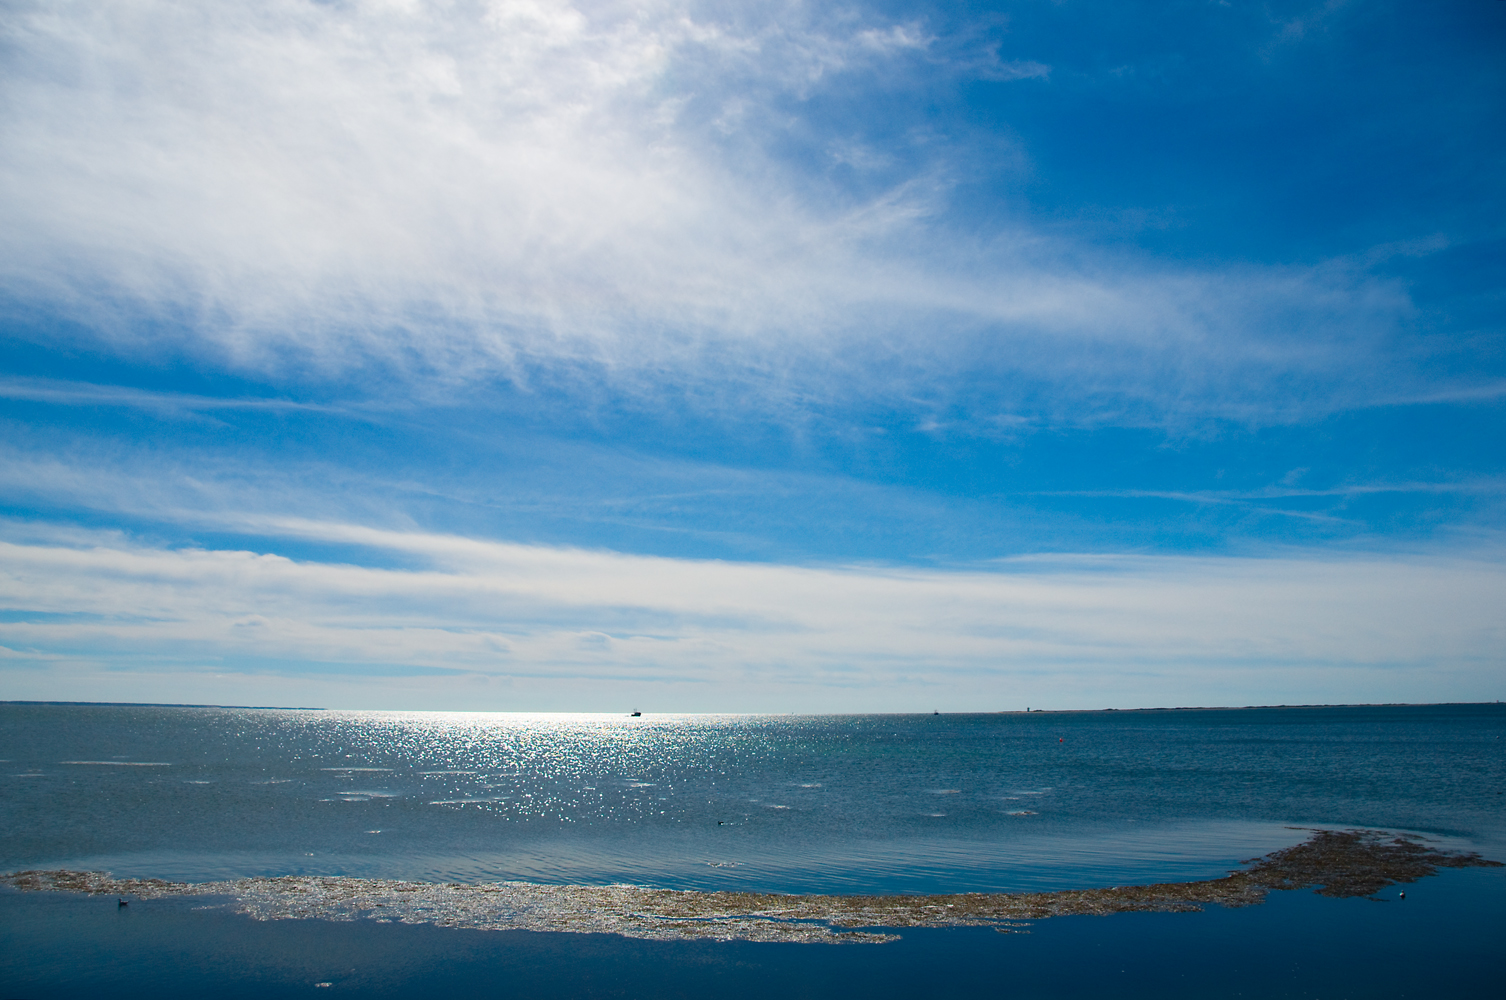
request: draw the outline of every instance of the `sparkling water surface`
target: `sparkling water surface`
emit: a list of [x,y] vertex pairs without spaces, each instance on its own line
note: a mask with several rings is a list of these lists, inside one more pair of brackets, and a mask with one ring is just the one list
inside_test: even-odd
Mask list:
[[194,881],[258,875],[321,874],[448,881],[626,882],[696,889],[742,888],[791,892],[938,892],[1049,889],[1216,877],[1240,861],[1304,838],[1293,826],[1367,826],[1421,832],[1454,846],[1506,857],[1506,705],[891,716],[525,715],[0,704],[0,771],[5,804],[0,820],[0,870],[59,866]]

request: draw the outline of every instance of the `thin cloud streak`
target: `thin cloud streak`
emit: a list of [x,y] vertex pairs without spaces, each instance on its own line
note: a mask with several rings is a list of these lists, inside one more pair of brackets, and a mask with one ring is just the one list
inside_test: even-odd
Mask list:
[[220,410],[302,411],[341,415],[352,414],[350,409],[283,399],[269,399],[218,397],[169,392],[157,392],[118,386],[39,378],[0,378],[0,399],[43,403],[65,406],[116,407],[137,409],[158,414],[191,413]]
[[1321,489],[1275,486],[1254,490],[1210,490],[1188,491],[1133,489],[1030,491],[1012,495],[1035,496],[1168,499],[1197,503],[1240,503],[1267,500],[1342,497],[1388,494],[1447,494],[1454,493],[1496,495],[1506,492],[1506,482],[1496,478],[1454,482],[1418,482],[1351,484]]

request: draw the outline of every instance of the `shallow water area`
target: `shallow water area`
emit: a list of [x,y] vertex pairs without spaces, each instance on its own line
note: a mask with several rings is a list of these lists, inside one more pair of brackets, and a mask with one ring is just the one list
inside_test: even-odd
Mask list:
[[888,998],[944,992],[1023,998],[1100,997],[1495,997],[1506,958],[1506,878],[1499,869],[1450,871],[1409,887],[1407,900],[1327,899],[1305,892],[1277,893],[1264,906],[1193,913],[1135,913],[1043,921],[1026,934],[1000,934],[985,928],[912,929],[882,948],[852,948],[731,941],[645,941],[611,935],[453,930],[430,926],[297,920],[259,922],[182,898],[144,901],[121,910],[113,899],[67,894],[0,892],[0,977],[16,995],[83,998],[107,989],[113,996],[308,996],[314,989],[371,998],[443,991],[475,996],[755,997],[770,993],[809,998],[852,993]]
[[1506,867],[1475,853],[1443,850],[1423,839],[1375,831],[1311,830],[1304,842],[1276,851],[1218,879],[1031,893],[863,894],[803,894],[678,890],[629,885],[590,886],[505,882],[471,884],[313,876],[258,877],[205,883],[123,878],[100,872],[32,870],[0,877],[0,885],[31,892],[81,892],[117,898],[122,910],[133,902],[184,897],[219,898],[216,906],[263,921],[286,919],[426,924],[455,928],[613,934],[652,940],[706,939],[833,944],[884,944],[897,939],[896,929],[981,926],[1013,934],[1035,921],[1066,916],[1151,912],[1190,912],[1213,906],[1236,908],[1261,905],[1271,892],[1311,889],[1328,898],[1374,897],[1391,886],[1410,884],[1448,869]]

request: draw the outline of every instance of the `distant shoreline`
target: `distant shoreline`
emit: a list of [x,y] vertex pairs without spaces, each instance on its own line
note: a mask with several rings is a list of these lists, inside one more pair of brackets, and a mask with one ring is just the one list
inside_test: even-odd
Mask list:
[[1006,710],[990,713],[940,713],[945,714],[985,714],[1008,715],[1069,714],[1120,712],[1232,711],[1286,709],[1378,708],[1464,707],[1498,705],[1503,704],[1499,699],[1479,702],[1408,703],[1330,703],[1258,705],[1234,706],[1173,706],[1141,707],[1126,709],[1109,708],[1099,709],[1050,709]]

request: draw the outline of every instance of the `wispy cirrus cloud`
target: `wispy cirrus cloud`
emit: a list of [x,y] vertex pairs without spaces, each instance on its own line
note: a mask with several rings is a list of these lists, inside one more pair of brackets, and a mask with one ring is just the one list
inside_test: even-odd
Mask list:
[[922,24],[785,2],[722,10],[673,2],[628,5],[539,0],[494,3],[327,5],[288,0],[250,7],[136,2],[119,5],[21,5],[7,21],[0,187],[0,284],[14,303],[83,321],[114,351],[183,354],[287,379],[345,378],[376,367],[434,394],[490,379],[647,401],[670,398],[709,412],[782,414],[821,406],[878,405],[953,411],[980,428],[1015,408],[1070,422],[1160,423],[1186,413],[1260,422],[1362,403],[1412,387],[1418,377],[1385,344],[1411,310],[1402,286],[1334,268],[1192,268],[1103,252],[1016,221],[978,237],[948,219],[956,178],[973,169],[963,148],[928,126],[876,157],[837,156],[847,175],[810,169],[810,156],[871,122],[817,120],[815,96],[883,95],[896,77],[923,89],[955,73],[1046,83],[1049,67],[1027,58],[959,54]]

